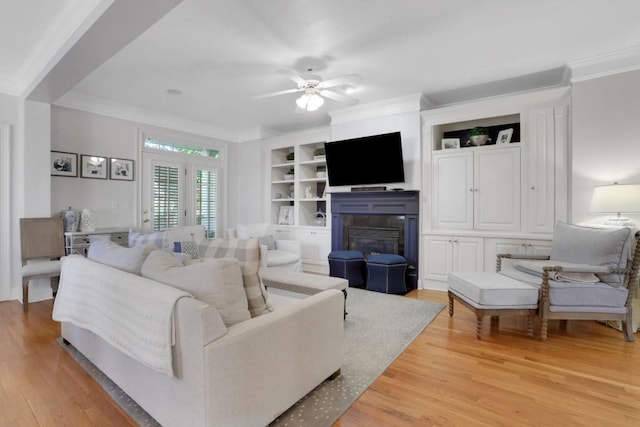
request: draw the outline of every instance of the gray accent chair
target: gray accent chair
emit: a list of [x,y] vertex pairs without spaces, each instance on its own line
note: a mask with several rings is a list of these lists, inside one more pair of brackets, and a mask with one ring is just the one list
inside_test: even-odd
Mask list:
[[[554,229],[552,248],[550,256],[499,254],[497,261],[497,271],[515,279],[537,286],[540,291],[538,314],[541,319],[541,340],[547,340],[548,321],[554,319],[567,320],[581,320],[620,321],[625,339],[631,342],[635,340],[632,324],[632,301],[635,297],[640,263],[639,232],[632,235],[631,228],[589,227],[557,223]],[[530,265],[532,260],[539,260],[538,269],[521,268],[525,263],[519,264],[520,260],[526,260]],[[513,260],[514,269],[502,269],[504,259]],[[595,277],[593,281],[584,278],[590,276]]]

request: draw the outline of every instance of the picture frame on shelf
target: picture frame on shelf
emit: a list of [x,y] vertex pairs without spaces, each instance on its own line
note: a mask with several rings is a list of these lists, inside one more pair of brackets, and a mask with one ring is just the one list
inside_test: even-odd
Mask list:
[[294,207],[292,206],[281,206],[279,212],[278,224],[281,225],[293,225],[294,221]]
[[83,154],[81,157],[81,162],[80,175],[82,178],[101,179],[107,179],[108,174],[108,170],[107,157],[88,155]]
[[442,148],[443,150],[450,149],[459,149],[460,147],[460,139],[458,138],[443,138],[441,142],[442,142]]
[[78,157],[77,153],[64,152],[58,151],[51,151],[50,166],[50,172],[51,176],[76,177],[78,176]]
[[496,145],[506,144],[510,144],[514,129],[512,128],[508,128],[510,129],[505,129],[500,131],[496,139]]
[[129,159],[113,158],[112,156],[110,159],[110,179],[113,180],[134,181],[134,161]]

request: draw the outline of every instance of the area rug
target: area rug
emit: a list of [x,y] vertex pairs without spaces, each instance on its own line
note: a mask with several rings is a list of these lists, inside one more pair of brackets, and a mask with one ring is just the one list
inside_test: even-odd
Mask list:
[[[429,324],[445,306],[444,304],[411,299],[400,296],[382,294],[355,288],[349,288],[347,302],[347,316],[345,322],[345,355],[340,377],[325,381],[269,425],[270,427],[301,426],[318,427],[331,426],[349,407]],[[160,425],[98,369],[72,346],[61,344],[78,362],[140,426],[155,426]],[[270,292],[292,295],[272,288]]]

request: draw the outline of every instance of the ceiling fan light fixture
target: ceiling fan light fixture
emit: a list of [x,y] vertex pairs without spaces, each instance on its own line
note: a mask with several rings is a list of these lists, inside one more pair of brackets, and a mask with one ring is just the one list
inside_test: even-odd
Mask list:
[[321,107],[324,103],[324,99],[319,95],[316,92],[306,92],[295,101],[298,107],[307,111],[315,111]]

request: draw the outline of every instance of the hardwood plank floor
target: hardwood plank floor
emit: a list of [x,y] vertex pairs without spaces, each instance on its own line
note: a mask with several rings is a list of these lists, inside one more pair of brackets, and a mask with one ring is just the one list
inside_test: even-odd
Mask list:
[[[550,322],[549,341],[541,342],[538,335],[533,339],[526,338],[525,318],[503,317],[498,328],[490,329],[489,318],[485,319],[483,341],[475,339],[475,318],[472,312],[456,304],[454,317],[450,318],[446,308],[433,322],[336,423],[333,427],[370,426],[468,426],[477,425],[540,426],[640,426],[640,343],[626,343],[620,332],[592,321],[573,321],[564,326],[559,322]],[[0,302],[0,426],[126,426],[135,424],[102,389],[54,340],[59,336],[59,325],[51,319],[52,300],[30,304],[29,313],[24,316],[20,302]],[[409,297],[447,303],[446,293],[431,291],[413,291]]]

